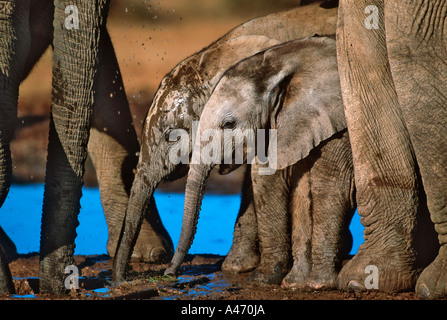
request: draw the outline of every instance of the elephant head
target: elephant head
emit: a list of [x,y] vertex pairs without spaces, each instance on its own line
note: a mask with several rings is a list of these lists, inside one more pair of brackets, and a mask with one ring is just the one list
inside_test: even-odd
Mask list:
[[[196,138],[185,191],[185,204],[182,228],[179,242],[174,256],[166,274],[175,274],[184,257],[187,253],[192,242],[195,231],[206,182],[211,170],[215,165],[223,162],[229,145],[233,154],[237,152],[235,145],[228,137],[234,136],[236,141],[243,141],[242,133],[250,129],[253,133],[262,129],[275,129],[272,133],[276,133],[276,150],[269,144],[269,155],[276,153],[276,168],[282,169],[293,164],[307,156],[312,149],[336,133],[346,128],[342,104],[336,59],[335,40],[327,37],[311,37],[282,44],[271,48],[243,60],[227,71],[219,82],[203,110]],[[203,150],[212,150],[212,157],[208,156]],[[235,168],[237,164],[232,164],[230,169]],[[212,143],[207,139],[212,135]]]
[[[129,201],[119,243],[114,261],[113,278],[118,281],[123,279],[127,262],[135,245],[145,208],[156,210],[153,193],[158,184],[164,180],[176,179],[186,175],[189,166],[172,163],[167,156],[175,142],[169,139],[172,130],[181,129],[190,132],[194,121],[200,119],[202,110],[218,80],[226,70],[240,60],[283,41],[299,38],[317,33],[324,34],[334,34],[335,28],[336,8],[324,9],[319,3],[273,14],[250,21],[234,29],[207,47],[179,63],[161,82],[145,120],[138,166]],[[169,258],[173,254],[163,253],[164,258]]]

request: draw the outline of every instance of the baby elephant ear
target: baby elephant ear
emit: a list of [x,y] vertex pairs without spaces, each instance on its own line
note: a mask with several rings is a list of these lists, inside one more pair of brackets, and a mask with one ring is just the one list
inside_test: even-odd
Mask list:
[[[273,90],[279,94],[270,100],[276,104],[272,109],[270,123],[272,129],[276,129],[277,142],[276,146],[277,164],[277,169],[282,169],[294,164],[309,155],[311,150],[336,133],[343,130],[347,127],[344,112],[336,60],[335,41],[326,40],[322,41],[311,37],[308,42],[317,41],[322,42],[312,50],[299,49],[307,52],[298,58],[299,65],[291,73],[287,74],[281,79],[277,79],[278,86]],[[276,151],[269,149],[269,153]]]

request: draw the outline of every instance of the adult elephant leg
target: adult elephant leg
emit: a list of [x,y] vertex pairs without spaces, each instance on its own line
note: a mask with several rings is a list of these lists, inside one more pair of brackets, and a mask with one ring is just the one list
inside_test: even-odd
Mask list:
[[427,204],[438,235],[439,243],[441,247],[437,257],[431,265],[424,270],[417,283],[416,290],[419,296],[426,298],[447,298],[447,157],[447,112],[446,108],[447,102],[447,51],[445,45],[447,39],[444,22],[447,17],[447,6],[445,1],[405,1],[396,2],[390,1],[385,1],[386,35],[391,69],[399,100],[407,127],[410,133],[427,198]]
[[98,65],[98,70],[93,119],[88,147],[88,151],[96,171],[100,192],[102,205],[106,219],[108,230],[107,250],[110,257],[114,256],[122,223],[127,205],[128,196],[134,175],[133,171],[138,159],[136,154],[139,150],[139,146],[136,133],[132,123],[132,119],[118,64],[116,60],[114,49],[107,31],[103,30],[101,38],[100,53],[100,59]]
[[[0,205],[1,206],[6,198],[10,187],[11,171],[10,154],[9,145],[2,142],[0,148],[0,183],[1,181],[0,190],[1,194]],[[13,293],[15,291],[10,270],[8,264],[9,262],[7,254],[3,248],[4,247],[6,238],[2,238],[0,247],[0,294]],[[3,131],[0,133],[3,137]]]
[[[11,140],[13,130],[10,126],[15,124],[16,113],[8,111],[12,106],[8,106],[7,98],[0,102],[0,109],[2,113],[0,120],[0,207],[2,206],[8,194],[11,183],[12,168],[11,155],[9,144]],[[10,293],[14,292],[14,288],[8,265],[8,261],[6,253],[3,249],[3,246],[6,245],[5,241],[8,238],[0,238],[1,243],[0,248],[0,293]],[[2,93],[11,92],[5,88],[9,87],[0,83]],[[0,99],[6,95],[0,94]],[[0,79],[2,83],[4,79]]]
[[[40,37],[39,41],[35,41],[37,37],[35,31],[45,28],[34,28],[35,19],[42,18],[41,14],[51,11],[51,5],[39,3],[40,8],[38,13],[30,17],[30,0],[22,1],[1,1],[0,6],[0,108],[1,113],[0,122],[0,207],[2,206],[8,194],[11,182],[12,166],[11,161],[10,144],[14,132],[17,116],[17,105],[19,85],[21,80],[26,76],[34,63],[41,56],[40,47],[47,47],[50,42]],[[16,247],[0,226],[0,293],[14,292],[11,274],[8,267],[8,262],[17,256]]]
[[[11,154],[9,145],[13,137],[15,126],[17,119],[17,107],[19,86],[30,45],[29,14],[29,0],[22,1],[0,1],[0,110],[1,114],[0,119],[0,207],[4,202],[10,189],[12,170]],[[8,265],[8,261],[5,250],[0,249],[0,292],[5,293],[14,291],[14,287],[12,281]],[[2,242],[7,239],[2,237]]]
[[253,270],[259,265],[259,254],[257,228],[257,224],[253,199],[253,192],[251,178],[251,166],[247,166],[243,181],[241,205],[235,225],[233,236],[233,243],[231,248],[222,265],[222,270],[227,272],[238,273],[248,272]]
[[[100,33],[100,29],[105,27],[108,5],[107,0],[85,1],[69,1],[55,0],[54,29],[53,43],[54,47],[53,62],[53,79],[52,104],[46,180],[45,187],[42,221],[40,261],[40,292],[63,293],[66,289],[64,285],[65,271],[66,267],[73,264],[74,242],[78,223],[77,216],[79,212],[83,181],[84,165],[87,155],[87,147],[93,110],[94,96],[93,84],[96,75]],[[65,8],[69,5],[75,5],[79,13],[79,28],[66,29],[65,24]]]
[[[365,279],[369,274],[365,272],[365,268],[370,265],[376,266],[379,272],[379,290],[392,292],[413,289],[417,277],[413,239],[416,223],[416,214],[419,206],[417,177],[414,157],[409,135],[404,124],[389,67],[385,41],[383,2],[379,0],[373,1],[341,0],[338,13],[337,42],[338,65],[349,135],[352,148],[358,209],[365,230],[364,235],[365,240],[355,257],[344,266],[339,275],[338,284],[341,289],[365,290]],[[367,5],[377,11],[377,25],[372,24],[365,12]]]
[[[107,249],[110,256],[114,257],[121,230],[138,159],[137,154],[140,149],[118,64],[113,46],[107,31],[104,29],[101,38],[100,53],[100,59],[98,67],[98,84],[95,99],[93,124],[88,149],[96,170],[101,194],[101,199],[107,222],[109,234]],[[162,224],[156,208],[153,210],[147,210],[141,229],[139,237],[133,252],[133,257],[148,262],[155,262],[161,259],[160,254],[164,251],[173,251],[164,247],[166,243],[171,243],[164,238],[169,237]]]
[[291,257],[289,221],[289,211],[290,191],[288,178],[290,174],[290,168],[276,171],[273,175],[258,175],[258,165],[253,165],[252,175],[253,197],[258,228],[259,247],[261,258],[259,265],[256,269],[250,276],[250,281],[256,281],[265,283],[280,284],[286,274],[290,271],[291,263]]
[[7,258],[6,252],[0,247],[0,294],[3,294],[14,293],[15,291],[14,285],[12,280],[12,276],[9,268],[8,263],[9,262]]

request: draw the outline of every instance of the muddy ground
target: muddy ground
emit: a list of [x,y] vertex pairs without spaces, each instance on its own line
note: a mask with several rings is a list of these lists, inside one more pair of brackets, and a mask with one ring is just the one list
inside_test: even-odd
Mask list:
[[112,259],[105,255],[89,256],[75,256],[75,264],[79,269],[79,289],[63,295],[49,295],[39,294],[38,287],[38,270],[39,258],[38,254],[22,255],[9,264],[13,275],[16,291],[16,295],[0,296],[0,299],[65,300],[139,300],[143,299],[156,300],[417,300],[416,294],[409,292],[394,294],[388,294],[371,291],[363,293],[353,293],[336,291],[308,292],[282,288],[278,285],[264,285],[253,283],[248,281],[249,274],[236,275],[223,273],[220,267],[224,257],[213,255],[189,255],[179,271],[178,278],[164,277],[163,273],[167,265],[157,265],[138,262],[131,262],[127,282],[119,285],[113,285],[111,281]]

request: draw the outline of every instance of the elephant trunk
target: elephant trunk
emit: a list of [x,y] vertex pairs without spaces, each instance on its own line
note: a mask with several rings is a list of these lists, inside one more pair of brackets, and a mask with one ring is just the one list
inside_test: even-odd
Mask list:
[[147,210],[152,210],[151,215],[156,211],[155,202],[153,194],[157,184],[153,180],[149,179],[146,170],[142,169],[141,162],[140,163],[131,190],[129,200],[127,207],[114,259],[112,276],[113,282],[120,282],[124,281],[127,264],[130,259],[139,234],[143,219]]
[[209,164],[191,164],[187,180],[185,191],[185,197],[184,212],[180,237],[175,253],[170,265],[165,271],[165,275],[174,275],[183,261],[193,241],[197,226],[201,204],[207,181],[213,166]]

